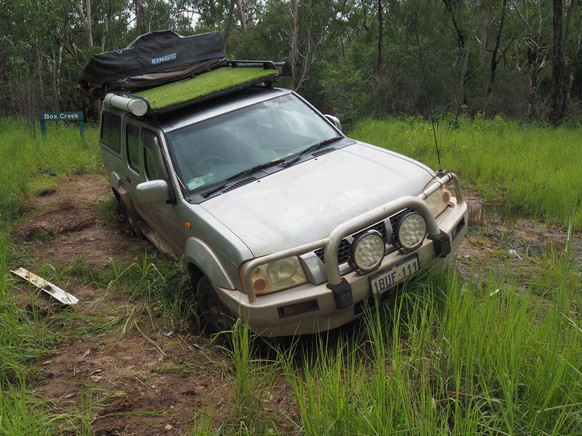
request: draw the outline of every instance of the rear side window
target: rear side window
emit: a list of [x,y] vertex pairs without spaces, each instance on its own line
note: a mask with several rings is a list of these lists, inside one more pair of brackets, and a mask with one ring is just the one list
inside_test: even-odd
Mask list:
[[139,135],[139,128],[136,126],[128,123],[127,128],[127,136],[126,140],[127,152],[127,157],[128,163],[132,169],[139,173],[140,171],[140,167],[139,156],[140,152]]
[[101,132],[100,136],[102,144],[106,146],[117,153],[120,153],[121,149],[121,116],[108,112],[104,112],[102,116],[101,127]]

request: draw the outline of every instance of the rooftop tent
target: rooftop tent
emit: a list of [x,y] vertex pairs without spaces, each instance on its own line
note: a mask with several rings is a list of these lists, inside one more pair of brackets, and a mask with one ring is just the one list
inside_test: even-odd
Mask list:
[[[261,84],[269,86],[279,74],[289,75],[290,69],[286,62],[236,60],[228,61],[218,32],[211,32],[185,37],[170,31],[156,31],[139,36],[133,42],[123,49],[93,55],[80,72],[77,85],[77,96],[82,99],[89,116],[98,117],[102,99],[111,93],[124,97],[121,107],[135,98],[141,98],[147,105],[147,113],[161,112],[250,86]],[[142,105],[133,101],[133,105]]]
[[119,89],[130,90],[150,87],[189,76],[198,72],[215,67],[225,62],[226,57],[221,39],[217,32],[211,32],[190,36],[180,36],[171,30],[151,32],[140,36],[123,49],[93,55],[81,71],[78,80],[78,86],[88,94],[96,88],[104,88],[101,92],[108,89]]

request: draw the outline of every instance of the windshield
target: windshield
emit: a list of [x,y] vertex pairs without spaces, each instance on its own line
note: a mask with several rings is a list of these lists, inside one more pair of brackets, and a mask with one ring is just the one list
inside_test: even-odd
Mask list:
[[341,138],[338,133],[305,103],[291,93],[225,114],[169,133],[167,137],[178,175],[184,186],[189,192],[222,183],[228,179],[249,169],[273,162],[283,162],[286,158],[296,155],[309,148],[333,138]]

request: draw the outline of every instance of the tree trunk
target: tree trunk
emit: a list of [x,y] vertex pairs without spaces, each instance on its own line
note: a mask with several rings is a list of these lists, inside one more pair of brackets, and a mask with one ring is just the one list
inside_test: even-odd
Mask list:
[[297,77],[298,77],[299,49],[298,45],[299,35],[299,19],[298,0],[291,0],[290,5],[290,9],[293,26],[290,44],[290,49],[289,60],[291,67],[291,74],[292,88],[296,90]]
[[452,21],[454,31],[456,36],[458,61],[460,66],[459,71],[459,86],[458,95],[455,102],[456,108],[456,114],[458,114],[460,110],[460,105],[467,105],[467,75],[468,67],[469,49],[464,29],[461,26],[459,22],[454,9],[452,0],[442,0],[445,6],[446,11],[449,13]]
[[58,50],[55,58],[54,77],[55,75],[53,95],[54,93],[54,102],[53,104],[55,108],[60,104],[61,86],[61,73],[63,61],[64,42],[64,38],[60,38]]
[[566,107],[567,103],[570,99],[572,90],[576,75],[576,67],[577,63],[576,61],[582,57],[582,30],[578,35],[577,48],[574,56],[573,57],[573,61],[568,76],[568,81],[566,85],[565,95],[564,102],[564,114]]
[[[564,117],[566,114],[567,106],[570,99],[573,85],[576,75],[576,68],[578,61],[578,59],[582,52],[582,30],[581,30],[578,36],[577,44],[575,52],[571,59],[570,65],[569,69],[565,66],[563,81],[563,92],[562,113]],[[563,35],[564,41],[568,40],[570,26],[575,0],[571,0],[567,8],[566,19]],[[566,42],[564,44],[564,58],[566,55]],[[582,20],[579,21],[582,25]],[[570,70],[567,73],[566,70]],[[578,28],[582,29],[582,27]]]
[[138,28],[140,34],[144,34],[147,33],[147,29],[145,17],[145,13],[143,4],[142,0],[134,0],[135,11],[136,15],[137,28]]
[[507,0],[503,0],[501,11],[501,15],[499,21],[499,27],[498,27],[495,41],[495,45],[493,49],[492,54],[490,66],[490,74],[489,81],[487,89],[487,98],[492,94],[496,73],[497,68],[500,61],[498,57],[498,54],[500,47],[501,38],[503,30],[506,12]]
[[243,1],[241,0],[236,0],[240,19],[241,29],[241,33],[244,35],[246,33],[247,25],[247,19],[244,7]]
[[80,17],[84,27],[86,34],[88,47],[93,47],[92,19],[91,0],[85,0],[85,8],[83,8],[82,0],[76,4],[76,9]]
[[86,0],[86,19],[85,24],[86,22],[86,27],[88,42],[89,47],[93,47],[93,43],[92,22],[92,11],[91,0]]
[[377,17],[378,23],[377,46],[377,53],[375,73],[376,84],[375,95],[374,97],[376,102],[376,116],[380,116],[380,101],[382,82],[382,70],[383,54],[382,50],[383,40],[383,20],[383,7],[382,0],[377,0]]
[[[546,57],[548,52],[544,44],[543,21],[542,5],[540,1],[535,3],[535,13],[532,17],[526,8],[520,10],[515,2],[511,1],[515,11],[523,22],[525,26],[525,33],[523,40],[527,48],[526,62],[529,67],[529,84],[528,103],[526,116],[530,120],[538,119],[537,102],[537,92],[539,85],[539,74],[546,64]],[[535,24],[535,34],[532,30]],[[521,71],[521,68],[518,64],[517,68]],[[534,23],[534,19],[538,22]]]
[[235,0],[230,0],[228,9],[225,29],[223,33],[223,46],[226,53],[228,39],[230,34],[232,30],[233,25],[234,17],[233,18],[234,12]]
[[537,51],[531,53],[532,59],[530,60],[529,85],[528,101],[527,118],[530,120],[534,120],[537,115],[537,110],[536,108],[537,102],[538,74],[540,70],[538,66],[537,57]]
[[550,123],[555,126],[560,125],[563,120],[564,110],[563,102],[564,96],[563,80],[564,72],[563,31],[562,25],[563,17],[562,7],[563,8],[562,0],[553,0],[553,53],[552,62],[553,60],[552,77],[551,108],[549,119]]
[[378,24],[377,47],[376,72],[379,77],[382,67],[382,53],[383,31],[383,9],[382,0],[377,0],[377,16]]

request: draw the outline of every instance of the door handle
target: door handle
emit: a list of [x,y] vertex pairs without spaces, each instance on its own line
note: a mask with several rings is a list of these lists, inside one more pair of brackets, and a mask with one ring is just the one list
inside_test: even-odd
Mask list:
[[127,179],[125,179],[127,183],[131,184],[131,180],[129,176],[127,177],[125,178]]

